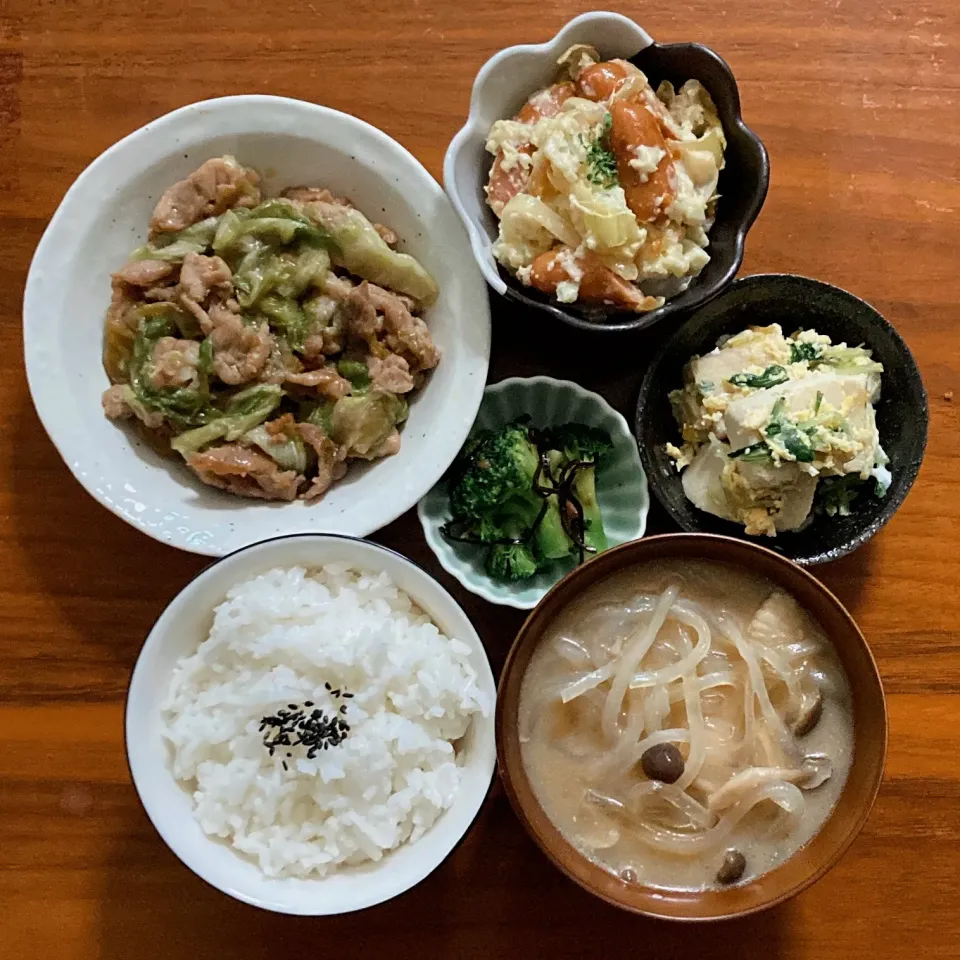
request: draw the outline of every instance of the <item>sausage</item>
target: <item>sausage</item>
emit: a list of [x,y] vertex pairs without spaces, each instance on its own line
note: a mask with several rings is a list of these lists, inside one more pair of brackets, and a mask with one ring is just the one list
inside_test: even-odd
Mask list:
[[[487,187],[487,203],[499,218],[506,203],[523,190],[530,176],[530,169],[519,163],[508,170],[503,169],[503,150],[497,154],[491,169]],[[542,118],[556,116],[566,101],[575,94],[574,83],[564,82],[552,86],[533,95],[514,118],[522,123],[533,124]],[[521,153],[532,155],[534,147],[528,144],[518,149]]]
[[[643,292],[610,269],[593,251],[585,250],[577,255],[576,262],[583,272],[579,282],[579,302],[614,306],[626,311],[643,312],[656,308],[660,302],[657,298],[646,296]],[[532,263],[530,277],[531,285],[542,292],[554,295],[560,282],[573,280],[562,261],[567,258],[561,255],[566,251],[573,253],[568,246],[561,246],[538,256]]]
[[621,60],[615,60],[591,64],[583,69],[579,74],[576,81],[577,94],[582,97],[597,102],[607,101],[628,76],[637,72],[625,61]]
[[[676,174],[671,154],[667,147],[658,121],[643,103],[619,100],[611,105],[610,145],[616,159],[620,184],[625,192],[627,205],[640,222],[652,222],[658,219],[676,196]],[[658,147],[665,152],[656,170],[644,175],[629,164],[635,158],[634,149],[638,146]]]

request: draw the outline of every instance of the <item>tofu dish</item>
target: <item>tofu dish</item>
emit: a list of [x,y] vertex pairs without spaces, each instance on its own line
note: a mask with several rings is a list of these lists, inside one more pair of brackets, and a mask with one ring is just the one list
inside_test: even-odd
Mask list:
[[112,277],[112,299],[106,316],[103,363],[112,385],[102,397],[106,417],[133,422],[156,451],[181,458],[201,481],[240,496],[271,500],[318,499],[345,474],[350,461],[368,461],[394,454],[401,448],[399,428],[407,416],[409,400],[441,358],[421,313],[437,299],[438,285],[416,259],[396,249],[400,238],[389,228],[372,222],[348,201],[321,187],[291,187],[273,199],[264,195],[257,172],[228,156],[210,159],[162,195],[150,221],[149,238]]
[[724,165],[725,137],[713,100],[699,81],[689,80],[678,90],[667,80],[654,89],[635,65],[620,59],[604,61],[595,48],[577,44],[559,58],[560,75],[554,84],[533,94],[514,119],[499,120],[491,127],[486,146],[494,158],[486,188],[487,202],[499,220],[499,235],[492,252],[504,269],[522,283],[563,302],[609,312],[647,312],[663,305],[665,299],[682,291],[709,261],[708,236],[713,224],[719,174]]
[[681,471],[684,494],[699,509],[744,526],[746,534],[771,536],[803,528],[815,512],[830,517],[849,515],[865,497],[883,497],[892,480],[876,426],[874,405],[879,398],[883,368],[865,347],[836,344],[814,330],[801,330],[786,338],[778,324],[750,328],[721,342],[708,355],[693,357],[684,369],[684,386],[670,393],[670,402],[682,436],[682,445],[667,444],[667,451]]

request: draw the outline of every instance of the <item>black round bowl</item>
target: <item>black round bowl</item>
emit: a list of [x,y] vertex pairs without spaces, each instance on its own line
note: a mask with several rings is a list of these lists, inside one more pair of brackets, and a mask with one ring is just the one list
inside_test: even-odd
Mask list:
[[[736,536],[768,547],[806,566],[839,558],[862,545],[890,520],[905,499],[917,475],[923,457],[928,427],[928,404],[922,380],[911,352],[896,331],[870,304],[839,288],[801,276],[772,274],[742,278],[692,316],[670,337],[649,367],[640,390],[635,425],[642,461],[654,494],[677,523],[686,531]],[[679,444],[679,429],[671,410],[667,394],[682,386],[682,367],[694,356],[712,351],[719,337],[737,333],[752,325],[767,325],[778,322],[786,333],[811,327],[839,342],[867,345],[884,368],[876,417],[881,443],[888,456],[892,483],[883,499],[859,498],[849,516],[817,516],[801,531],[778,534],[775,538],[746,536],[742,527],[699,510],[684,496],[680,476],[664,447],[669,442]]]
[[[719,55],[707,47],[696,43],[653,44],[629,59],[648,77],[654,89],[664,80],[670,81],[678,88],[689,79],[699,79],[714,100],[727,140],[724,169],[720,172],[715,223],[709,234],[709,262],[683,292],[671,298],[660,308],[641,314],[565,305],[521,283],[501,267],[497,268],[506,286],[505,296],[526,306],[545,311],[560,321],[581,329],[603,332],[620,332],[644,329],[669,316],[688,312],[700,306],[719,293],[735,276],[742,262],[746,235],[759,213],[767,193],[769,181],[769,159],[760,138],[742,121],[738,87],[731,69]],[[482,174],[485,183],[489,173],[489,164]]]

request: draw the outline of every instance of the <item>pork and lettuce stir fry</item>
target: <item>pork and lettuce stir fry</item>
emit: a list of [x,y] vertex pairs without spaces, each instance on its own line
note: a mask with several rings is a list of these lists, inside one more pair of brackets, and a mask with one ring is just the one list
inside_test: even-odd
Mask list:
[[371,222],[348,202],[319,187],[294,187],[271,199],[263,195],[257,173],[228,156],[209,160],[162,196],[151,218],[149,239],[112,278],[113,295],[106,319],[104,366],[112,384],[102,398],[109,419],[134,419],[156,449],[177,453],[202,481],[239,495],[275,500],[316,499],[345,473],[350,460],[371,460],[397,453],[409,398],[441,358],[421,314],[437,297],[437,283],[413,257],[396,251],[398,239],[391,229]]

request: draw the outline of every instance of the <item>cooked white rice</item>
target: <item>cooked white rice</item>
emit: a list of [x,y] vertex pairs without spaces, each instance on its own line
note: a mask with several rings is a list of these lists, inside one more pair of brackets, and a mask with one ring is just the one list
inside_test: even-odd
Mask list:
[[[192,791],[196,817],[206,834],[227,839],[271,876],[324,875],[340,865],[375,860],[404,842],[415,842],[452,803],[461,780],[454,743],[466,734],[472,713],[491,711],[490,697],[478,688],[466,643],[445,636],[386,574],[366,575],[339,564],[319,570],[276,569],[233,587],[215,613],[212,631],[194,655],[178,662],[163,709],[164,732],[171,745],[173,775]],[[345,703],[349,733],[343,742],[308,759],[303,745],[268,753],[260,727],[263,717],[307,700],[329,715]],[[334,699],[324,686],[353,692],[353,699]]]

